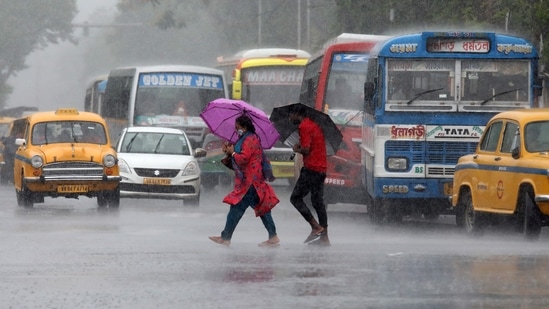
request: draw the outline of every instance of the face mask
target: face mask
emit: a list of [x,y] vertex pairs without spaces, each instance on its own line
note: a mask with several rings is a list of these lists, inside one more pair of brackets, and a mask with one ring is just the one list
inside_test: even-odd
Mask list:
[[244,134],[244,130],[240,129],[238,129],[237,132],[238,136],[242,136]]

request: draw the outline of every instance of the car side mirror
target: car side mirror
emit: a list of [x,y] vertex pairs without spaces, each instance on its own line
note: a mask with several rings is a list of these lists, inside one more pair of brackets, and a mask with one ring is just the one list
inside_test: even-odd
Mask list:
[[205,157],[207,153],[207,151],[205,149],[201,148],[196,148],[195,151],[194,157],[197,158],[201,157]]
[[15,141],[15,145],[19,146],[23,146],[26,145],[26,140],[21,138],[17,138]]
[[514,149],[513,147],[511,154],[512,154],[512,158],[517,159],[520,157],[520,149],[519,147],[515,147]]

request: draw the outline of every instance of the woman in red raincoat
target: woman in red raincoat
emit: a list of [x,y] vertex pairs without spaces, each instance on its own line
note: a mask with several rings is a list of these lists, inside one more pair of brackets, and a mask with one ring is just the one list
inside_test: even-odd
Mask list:
[[258,245],[267,247],[278,246],[280,241],[276,232],[276,227],[271,215],[271,210],[279,201],[273,189],[265,180],[262,166],[263,160],[263,151],[259,140],[255,132],[255,128],[250,118],[246,115],[242,115],[235,120],[235,128],[240,138],[235,145],[225,145],[222,150],[228,155],[225,159],[226,165],[233,169],[235,174],[233,191],[228,194],[223,200],[223,202],[231,205],[227,218],[225,227],[220,236],[209,236],[211,240],[217,243],[228,246],[232,237],[234,230],[248,207],[253,207],[256,216],[260,217],[268,233],[268,240],[261,243]]

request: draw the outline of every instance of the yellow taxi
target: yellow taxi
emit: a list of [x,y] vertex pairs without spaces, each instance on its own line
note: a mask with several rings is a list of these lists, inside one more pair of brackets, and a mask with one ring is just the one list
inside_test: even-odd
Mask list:
[[489,224],[512,223],[517,231],[522,233],[528,239],[538,239],[542,226],[548,225],[549,220],[549,109],[532,109],[503,112],[493,117],[488,123],[474,154],[465,155],[459,159],[455,169],[451,201],[456,213],[456,223],[471,234],[481,235]]
[[18,206],[32,207],[34,203],[44,203],[44,197],[55,197],[78,198],[79,196],[96,197],[98,206],[105,207],[118,208],[120,201],[119,185],[121,178],[119,172],[117,153],[111,145],[106,123],[103,118],[94,113],[84,112],[71,108],[67,108],[48,112],[38,112],[23,118],[14,121],[14,128],[24,132],[22,138],[17,138],[15,142],[18,147],[15,155],[13,180],[16,191]]

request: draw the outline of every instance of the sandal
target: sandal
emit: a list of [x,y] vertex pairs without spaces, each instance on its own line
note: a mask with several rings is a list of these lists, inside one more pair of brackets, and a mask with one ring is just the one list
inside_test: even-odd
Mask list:
[[230,244],[230,240],[226,240],[219,236],[210,236],[209,239],[217,243],[228,247]]
[[313,230],[305,240],[304,243],[307,243],[312,241],[320,237],[324,231],[324,228],[320,228],[322,229],[314,230]]

